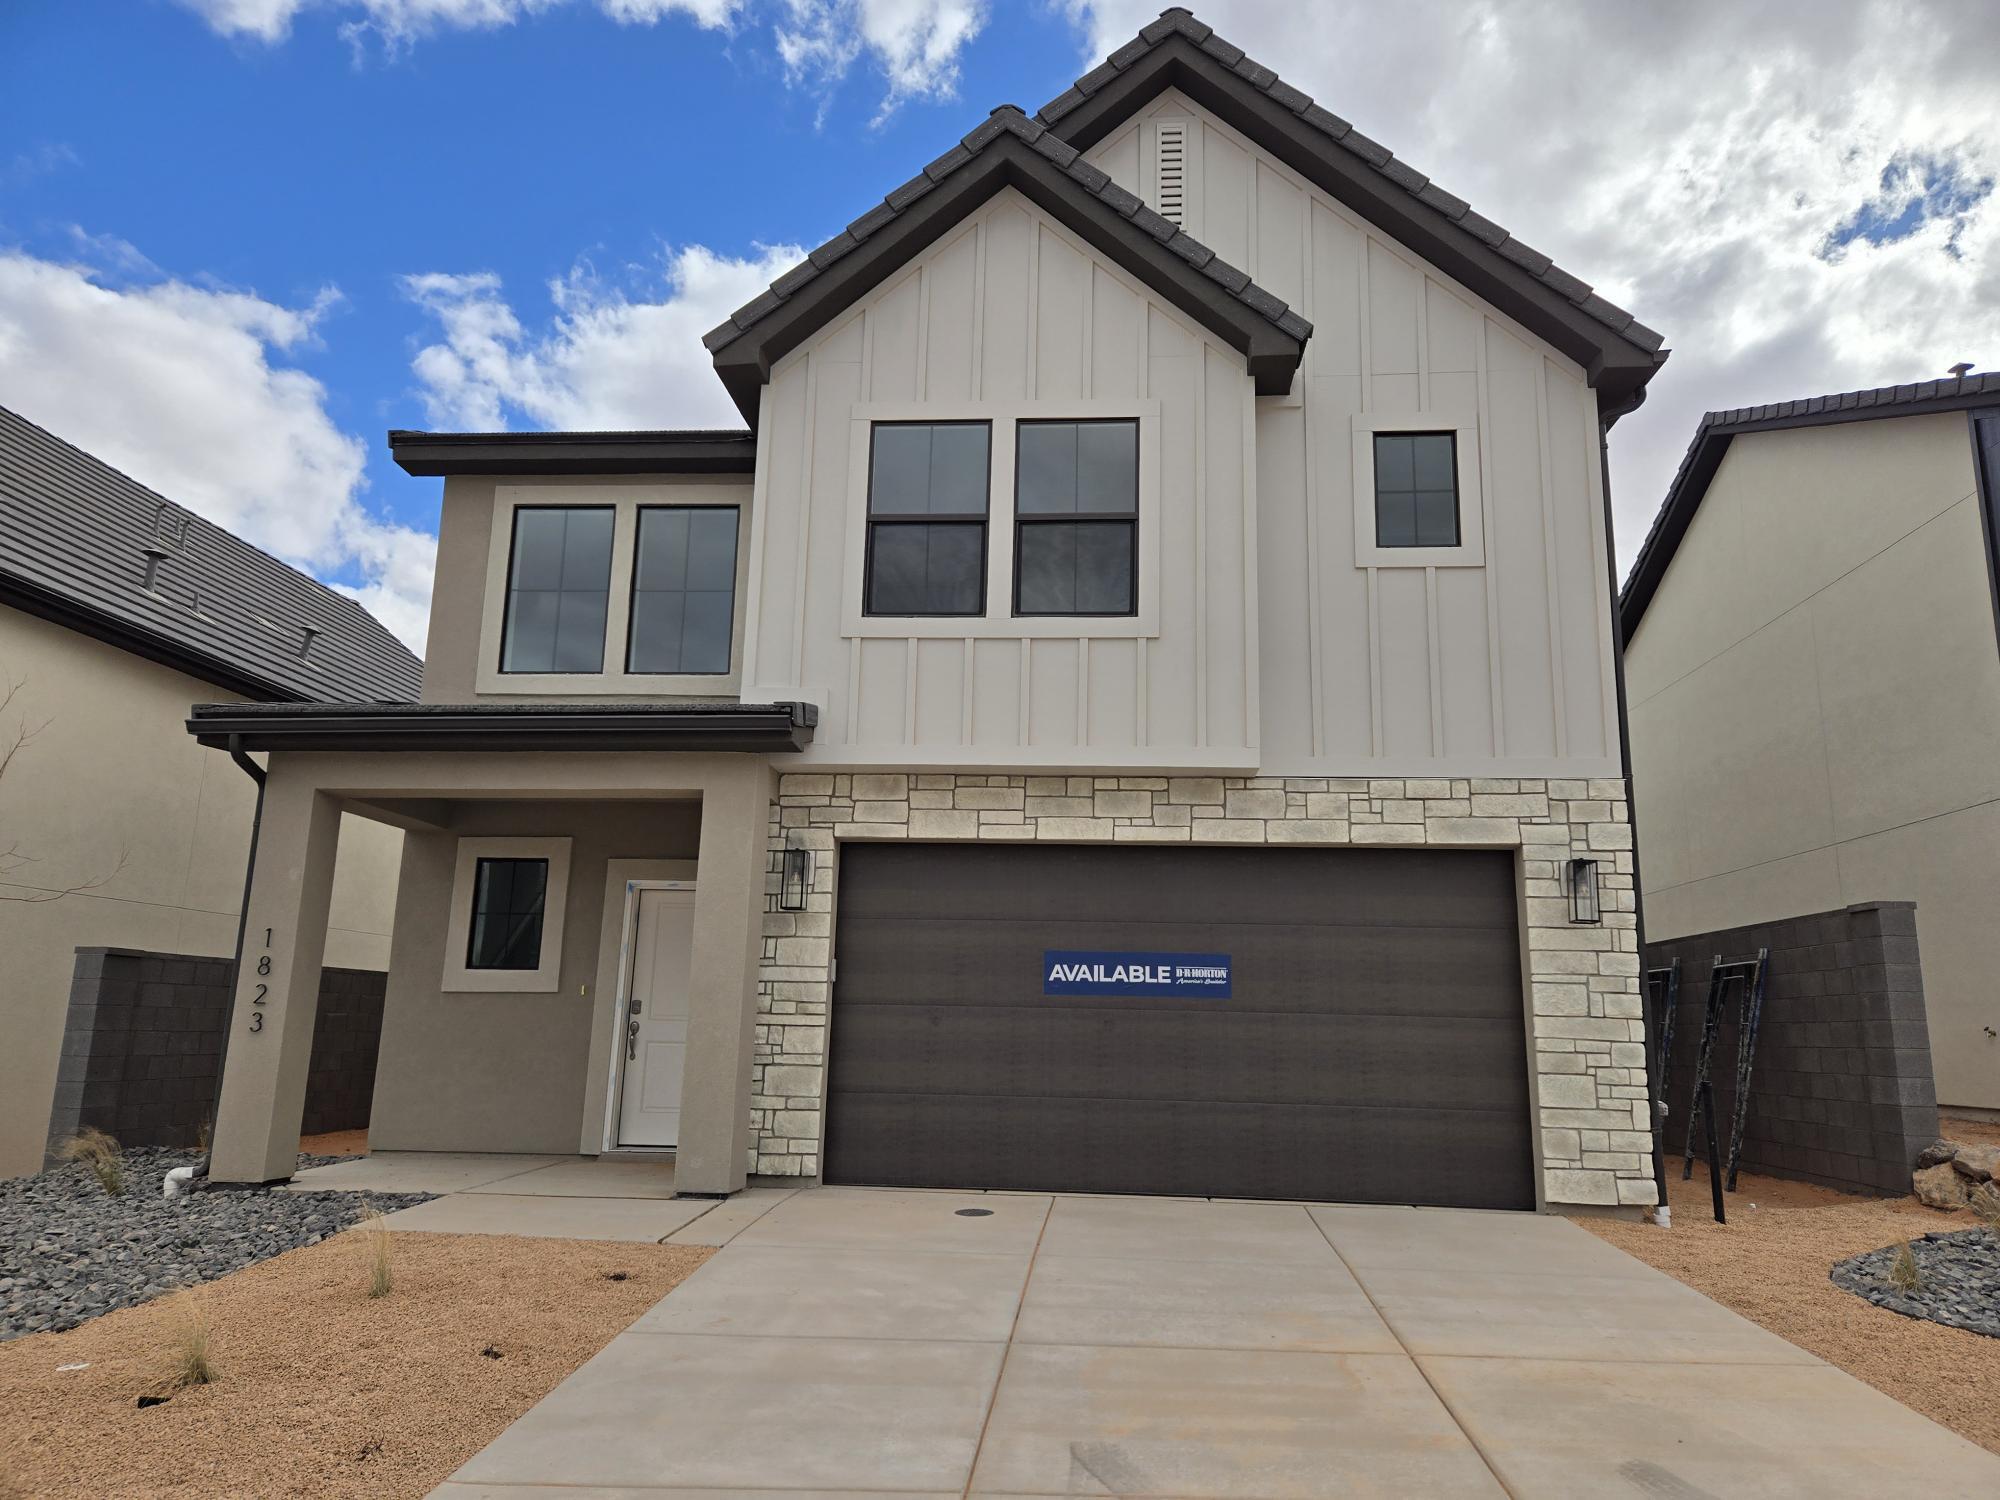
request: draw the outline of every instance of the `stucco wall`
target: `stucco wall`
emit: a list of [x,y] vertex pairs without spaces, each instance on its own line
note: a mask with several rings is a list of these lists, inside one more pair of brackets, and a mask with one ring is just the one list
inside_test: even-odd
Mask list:
[[[1176,91],[1170,90],[1086,155],[1124,187],[1155,201],[1157,123],[1178,120],[1188,128],[1187,230],[1315,324],[1292,397],[1257,402],[1261,743],[1265,764],[1297,774],[1619,775],[1619,760],[1595,396],[1574,364]],[[1485,511],[1485,563],[1478,567],[1357,567],[1352,417],[1374,412],[1433,413],[1475,422]]]
[[[581,1116],[593,1097],[602,1108],[602,1091],[588,1087],[593,1029],[610,997],[599,995],[601,926],[608,859],[696,859],[702,814],[694,801],[467,803],[456,811],[451,832],[407,834],[371,1126],[371,1146],[381,1149],[574,1153],[578,1149]],[[570,837],[572,841],[559,986],[554,993],[444,993],[440,987],[459,836]]]
[[[0,683],[21,685],[0,720],[0,748],[23,726],[37,731],[0,778],[0,850],[11,846],[29,859],[0,878],[0,1175],[32,1172],[40,1166],[77,947],[114,947],[202,955],[232,953],[255,795],[253,784],[222,752],[200,749],[182,727],[190,704],[231,698],[208,684],[31,616],[0,606]],[[386,968],[400,833],[350,817],[343,824],[326,962],[346,968]],[[48,901],[34,898],[86,882],[91,889]]]
[[1627,674],[1649,940],[1885,900],[1916,902],[1939,1103],[2000,1109],[2000,1011],[2000,927],[1993,920],[2000,851],[2000,668],[1965,417],[1949,413],[1735,437],[1627,653]]

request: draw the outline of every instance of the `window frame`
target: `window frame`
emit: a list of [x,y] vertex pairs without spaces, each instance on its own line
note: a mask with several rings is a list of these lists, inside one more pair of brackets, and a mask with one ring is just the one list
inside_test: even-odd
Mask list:
[[[615,507],[601,504],[576,503],[556,505],[516,505],[507,514],[506,539],[507,556],[502,581],[501,622],[495,669],[502,678],[547,677],[582,678],[600,676],[609,660],[610,622],[612,596],[616,593],[617,561],[617,519]],[[612,519],[611,546],[608,553],[605,587],[605,629],[600,645],[600,667],[594,671],[550,669],[543,671],[516,671],[505,668],[509,606],[515,590],[513,584],[515,564],[518,556],[519,521],[523,511],[609,512]],[[557,588],[558,599],[567,590]]]
[[[621,658],[623,675],[630,677],[691,677],[712,680],[728,677],[739,668],[736,623],[738,616],[738,582],[743,572],[743,518],[741,508],[718,505],[694,505],[662,501],[637,505],[634,510],[633,533],[633,563],[629,575],[625,636]],[[634,642],[633,622],[640,590],[638,545],[648,512],[697,511],[701,510],[731,510],[735,513],[730,587],[731,601],[731,626],[727,647],[728,663],[720,671],[710,672],[645,673],[636,671],[630,666]],[[716,592],[683,587],[680,593]]]
[[[547,908],[549,861],[544,857],[502,856],[484,854],[474,857],[468,911],[468,940],[464,962],[466,970],[483,974],[529,972],[539,967],[546,946]],[[536,961],[533,965],[482,964],[474,962],[474,935],[479,915],[478,904],[482,875],[488,865],[539,866],[544,887],[541,919],[537,926]],[[508,915],[522,915],[518,911]]]
[[[555,993],[559,988],[572,843],[570,838],[461,837],[457,842],[440,989],[446,993],[500,994],[521,993]],[[473,968],[469,965],[471,920],[480,860],[544,860],[548,863],[539,963],[534,970]]]
[[[1485,565],[1485,530],[1477,414],[1442,411],[1397,410],[1357,414],[1351,417],[1355,566],[1361,568],[1402,567],[1475,567]],[[1377,435],[1450,435],[1454,440],[1459,539],[1456,546],[1384,546],[1378,543],[1375,476],[1375,439]]]
[[[1012,424],[1017,460],[1012,497],[1014,536],[1010,604],[1015,619],[1121,619],[1135,616],[1139,608],[1140,519],[1138,502],[1140,423],[1136,419],[1092,418],[1023,418]],[[1129,511],[1109,512],[1038,513],[1025,517],[1020,510],[1018,458],[1022,429],[1031,426],[1108,424],[1127,421],[1133,428],[1135,468],[1133,505]],[[1131,607],[1121,611],[1026,611],[1021,608],[1021,534],[1026,527],[1089,523],[1119,524],[1129,527],[1130,581]]]
[[[849,639],[1127,639],[1159,636],[1160,550],[1161,403],[1155,399],[1056,399],[857,403],[849,408],[848,473],[841,635]],[[1139,429],[1139,484],[1134,613],[1124,615],[1014,615],[1016,442],[1011,427],[1023,421],[1074,421],[1137,420]],[[989,490],[985,609],[979,616],[872,616],[865,613],[867,505],[871,458],[871,428],[875,423],[937,423],[989,421]]]
[[[866,470],[862,503],[865,529],[861,599],[862,612],[870,619],[907,621],[930,620],[962,621],[984,618],[989,610],[991,575],[994,483],[994,422],[990,419],[938,418],[873,421],[867,427]],[[988,508],[975,519],[969,514],[938,515],[927,511],[877,516],[871,507],[876,431],[883,427],[918,427],[936,428],[942,426],[981,426],[987,431],[985,481]],[[970,528],[976,525],[981,533],[978,606],[970,612],[907,614],[876,612],[869,608],[875,562],[874,533],[876,526],[897,526],[939,524]]]
[[[477,694],[520,698],[727,697],[741,692],[751,545],[755,519],[753,487],[749,482],[721,482],[706,476],[662,477],[656,481],[593,483],[586,479],[539,483],[499,484],[494,487],[474,689]],[[499,671],[516,512],[522,508],[607,507],[614,511],[611,584],[607,613],[604,669],[597,673],[523,673]],[[729,670],[724,673],[649,673],[628,671],[633,594],[636,580],[638,512],[641,508],[715,506],[737,510],[736,572],[733,588]]]

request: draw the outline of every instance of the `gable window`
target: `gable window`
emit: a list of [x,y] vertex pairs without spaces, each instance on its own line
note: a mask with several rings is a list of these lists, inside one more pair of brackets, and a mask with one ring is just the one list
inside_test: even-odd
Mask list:
[[638,514],[626,671],[649,674],[725,674],[730,671],[739,524],[739,510],[723,506],[642,506]]
[[603,671],[615,511],[610,507],[523,507],[515,509],[501,650],[502,673],[595,673]]
[[466,965],[469,970],[533,971],[540,965],[550,861],[538,858],[478,858],[474,877]]
[[1024,420],[1017,428],[1015,614],[1022,616],[1123,616],[1135,613],[1138,546],[1138,422],[1131,420],[1081,422]]
[[1455,548],[1461,544],[1455,433],[1447,432],[1376,432],[1374,436],[1375,528],[1378,547]]
[[863,612],[873,616],[975,616],[984,614],[991,426],[984,421],[955,423],[875,423],[871,429]]

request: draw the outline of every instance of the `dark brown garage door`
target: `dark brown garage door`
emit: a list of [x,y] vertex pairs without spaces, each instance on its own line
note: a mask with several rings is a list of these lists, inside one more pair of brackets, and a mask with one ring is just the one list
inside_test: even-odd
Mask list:
[[[1512,856],[1486,851],[1155,849],[915,844],[842,847],[824,1173],[828,1182],[1306,1199],[1531,1209],[1534,1200]],[[1227,955],[1229,998],[1044,994],[1044,956],[1053,952]]]

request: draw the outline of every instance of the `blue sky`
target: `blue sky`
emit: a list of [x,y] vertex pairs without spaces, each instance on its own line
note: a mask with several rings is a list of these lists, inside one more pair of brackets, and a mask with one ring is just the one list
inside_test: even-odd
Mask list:
[[[421,639],[439,484],[395,470],[381,440],[390,426],[612,426],[734,423],[697,338],[806,247],[857,215],[1003,101],[1033,109],[1158,12],[1153,0],[9,0],[0,11],[0,400],[293,562],[354,591],[410,639]],[[1217,0],[1196,9],[1233,40],[1665,333],[1677,351],[1646,407],[1613,434],[1621,554],[1629,559],[1701,410],[1935,375],[1956,358],[2000,365],[2000,233],[1990,194],[2000,151],[2000,66],[1977,7],[1941,7],[1923,28],[1886,0],[1827,0],[1803,29],[1795,6],[1697,0],[1600,8],[1575,0],[1410,0],[1389,27],[1368,0]]]

